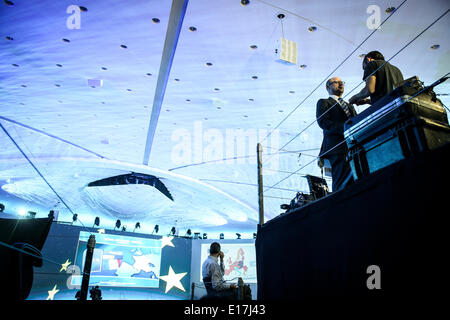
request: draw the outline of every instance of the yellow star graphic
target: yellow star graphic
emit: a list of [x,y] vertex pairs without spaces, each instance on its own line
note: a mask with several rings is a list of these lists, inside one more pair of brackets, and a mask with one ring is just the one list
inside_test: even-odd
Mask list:
[[180,281],[187,273],[187,272],[176,274],[173,270],[171,266],[169,266],[169,272],[167,276],[160,276],[160,279],[164,280],[166,283],[166,288],[165,293],[166,293],[174,286],[185,292],[185,290],[183,286]]
[[62,272],[63,270],[67,271],[67,268],[71,263],[68,258],[65,263],[60,266],[62,266],[59,272]]
[[175,247],[173,243],[172,244],[172,239],[175,237],[169,237],[163,236],[161,240],[162,240],[161,247],[161,249],[165,247],[166,246],[168,246]]
[[51,291],[48,291],[49,296],[48,296],[46,300],[54,300],[54,295],[61,290],[57,289],[59,290],[56,290],[57,285],[55,285]]

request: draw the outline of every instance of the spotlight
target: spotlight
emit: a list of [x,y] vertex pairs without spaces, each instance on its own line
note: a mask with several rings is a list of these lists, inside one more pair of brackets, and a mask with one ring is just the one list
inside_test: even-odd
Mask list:
[[28,211],[27,218],[32,219],[34,219],[36,216],[36,212],[30,211]]
[[221,238],[219,239],[224,239],[224,234],[222,233],[220,233],[219,237]]
[[133,231],[133,232],[137,229],[141,227],[139,222],[138,221],[135,225],[135,227]]
[[102,300],[102,294],[100,288],[99,290],[99,286],[96,286],[90,290],[90,296],[92,300]]
[[121,224],[121,221],[118,219],[115,224],[115,226],[114,231],[116,228],[120,228]]
[[5,205],[2,203],[0,203],[0,212],[4,212],[5,209]]
[[122,226],[122,232],[125,232],[126,230],[126,226]]
[[50,210],[48,216],[50,219],[51,217],[53,221],[57,221],[58,219],[59,211],[57,210]]
[[199,232],[195,232],[197,233],[194,233],[194,239],[199,239],[200,232],[199,234]]
[[77,220],[78,214],[74,213],[72,219],[72,221],[73,219],[72,224],[76,222]]
[[207,233],[203,233],[203,239],[207,239]]
[[237,237],[237,239],[241,239],[241,234],[240,233],[236,233]]
[[159,225],[155,225],[154,229],[152,233],[153,234],[154,233],[158,233],[159,229]]
[[100,222],[100,218],[98,217],[96,217],[94,222],[94,226],[99,226]]
[[256,239],[257,235],[257,233],[253,233],[253,239]]
[[27,212],[26,209],[22,208],[19,208],[18,210],[18,214],[21,216],[25,216]]
[[192,229],[188,229],[186,233],[187,236],[190,237],[192,233],[191,230]]
[[169,235],[175,235],[176,231],[176,228],[174,227],[172,227],[170,232]]

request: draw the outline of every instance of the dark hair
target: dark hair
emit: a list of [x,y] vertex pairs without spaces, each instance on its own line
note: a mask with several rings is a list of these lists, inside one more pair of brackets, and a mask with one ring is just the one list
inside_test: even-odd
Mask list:
[[382,60],[384,61],[385,59],[383,55],[378,51],[372,51],[368,53],[367,53],[364,58],[365,59],[370,58],[376,60]]
[[219,243],[215,242],[213,242],[212,244],[211,242],[210,249],[210,255],[219,253],[221,248]]

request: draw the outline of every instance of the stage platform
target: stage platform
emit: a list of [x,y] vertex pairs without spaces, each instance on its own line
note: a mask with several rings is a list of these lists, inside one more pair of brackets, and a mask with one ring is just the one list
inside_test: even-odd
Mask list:
[[[448,236],[447,216],[449,212],[450,143],[440,148],[397,163],[378,171],[348,187],[290,213],[281,215],[259,226],[256,242],[258,283],[258,299],[273,300],[331,297],[352,297],[365,298],[376,297],[398,299],[418,298],[437,294],[436,289],[444,288],[448,272],[446,263]],[[380,289],[372,288],[375,284],[379,285]]]

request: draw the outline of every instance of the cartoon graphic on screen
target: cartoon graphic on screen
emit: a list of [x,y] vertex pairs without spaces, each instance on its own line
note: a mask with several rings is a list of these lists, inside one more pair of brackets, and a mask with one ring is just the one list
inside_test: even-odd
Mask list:
[[[96,234],[96,246],[93,253],[90,283],[104,286],[123,287],[151,287],[155,288],[159,287],[159,277],[161,257],[161,240],[128,237],[115,235],[110,235]],[[83,271],[86,252],[86,241],[89,234],[84,232],[80,232],[78,251],[75,262]],[[77,285],[81,282],[81,277],[74,276],[72,279],[72,284]]]
[[232,271],[236,271],[241,277],[246,275],[248,268],[244,263],[245,256],[243,255],[245,254],[243,249],[239,247],[237,254],[235,262],[231,260],[231,257],[228,258],[227,263],[225,267],[225,276],[229,275]]
[[[94,249],[91,271],[91,275],[102,276],[134,277],[153,279],[158,279],[158,277],[154,271],[155,265],[150,261],[159,258],[150,254],[143,254],[141,250],[137,249],[131,249],[121,247],[123,248],[114,248],[114,251],[107,251],[100,249]],[[86,250],[83,251],[83,263],[82,267],[84,268],[84,265]]]
[[[250,242],[248,243],[241,243],[237,244],[231,243],[221,243],[221,249],[225,256],[224,261],[224,279],[227,281],[232,281],[239,277],[240,277],[247,283],[256,283],[257,276],[256,275],[256,252],[254,242]],[[209,254],[210,243],[203,243],[201,246],[200,273],[201,278],[201,263],[206,259]]]

